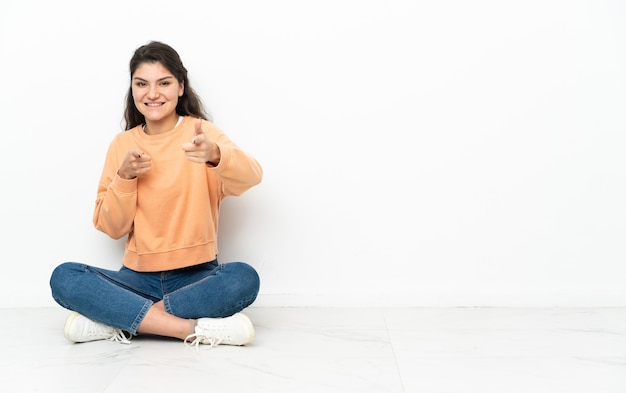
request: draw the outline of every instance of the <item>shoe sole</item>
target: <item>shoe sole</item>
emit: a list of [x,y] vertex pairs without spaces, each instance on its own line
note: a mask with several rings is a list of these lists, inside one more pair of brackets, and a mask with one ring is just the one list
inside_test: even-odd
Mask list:
[[65,324],[64,329],[64,335],[67,340],[72,342],[76,342],[70,338],[70,336],[71,326],[73,322],[80,314],[77,312],[72,312],[68,317]]

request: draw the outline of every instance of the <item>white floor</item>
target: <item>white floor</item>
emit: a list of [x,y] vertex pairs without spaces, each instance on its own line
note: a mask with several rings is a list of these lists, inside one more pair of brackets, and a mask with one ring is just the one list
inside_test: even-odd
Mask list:
[[626,308],[589,309],[417,308],[411,309],[252,308],[246,312],[256,324],[257,339],[248,347],[219,347],[197,351],[176,340],[136,337],[130,345],[107,342],[72,344],[64,340],[62,329],[67,312],[59,308],[37,309],[4,309],[0,337],[0,389],[4,392],[271,392],[322,392],[517,393],[583,393],[626,393]]

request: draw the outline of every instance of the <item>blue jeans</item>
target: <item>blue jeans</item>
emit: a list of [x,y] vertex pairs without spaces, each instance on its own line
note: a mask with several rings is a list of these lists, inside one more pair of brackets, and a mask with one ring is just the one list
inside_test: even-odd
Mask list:
[[118,271],[102,269],[75,262],[67,262],[60,265],[53,271],[50,282],[53,297],[58,304],[67,309],[76,311],[90,319],[137,335],[137,329],[148,310],[155,303],[162,300],[166,311],[171,314],[182,318],[191,319],[206,317],[227,317],[242,310],[254,302],[259,291],[260,281],[257,272],[250,266],[241,262],[220,264],[215,260],[206,263],[186,268],[160,272],[139,272],[123,267]]

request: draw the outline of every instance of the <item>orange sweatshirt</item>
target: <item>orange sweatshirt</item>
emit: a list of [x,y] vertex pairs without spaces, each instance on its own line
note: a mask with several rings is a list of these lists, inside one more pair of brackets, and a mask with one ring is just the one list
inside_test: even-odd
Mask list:
[[[126,245],[122,263],[132,270],[147,272],[168,270],[190,266],[213,260],[217,255],[217,239],[219,208],[225,196],[240,195],[262,180],[262,170],[258,162],[235,145],[223,132],[210,122],[203,121],[202,128],[207,138],[219,146],[221,157],[219,164],[214,168],[188,160],[182,149],[182,144],[192,141],[196,118],[185,117],[172,131],[157,135],[146,135],[141,126],[119,133],[110,144],[99,184],[93,219],[95,227],[116,240],[127,234]],[[151,157],[151,170],[131,180],[122,179],[117,172],[130,148],[138,148]]]

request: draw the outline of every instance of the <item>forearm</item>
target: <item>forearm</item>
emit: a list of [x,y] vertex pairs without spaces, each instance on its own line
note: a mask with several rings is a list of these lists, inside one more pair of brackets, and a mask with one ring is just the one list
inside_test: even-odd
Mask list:
[[250,188],[260,183],[262,179],[263,172],[261,167],[257,160],[238,148],[231,146],[221,146],[221,158],[218,166],[212,169],[217,172],[222,180],[223,186],[223,193],[226,195],[240,195]]
[[107,186],[100,185],[93,217],[94,226],[114,239],[118,239],[129,233],[132,227],[136,210],[137,202],[137,191],[136,180],[124,180],[117,175],[112,182]]

